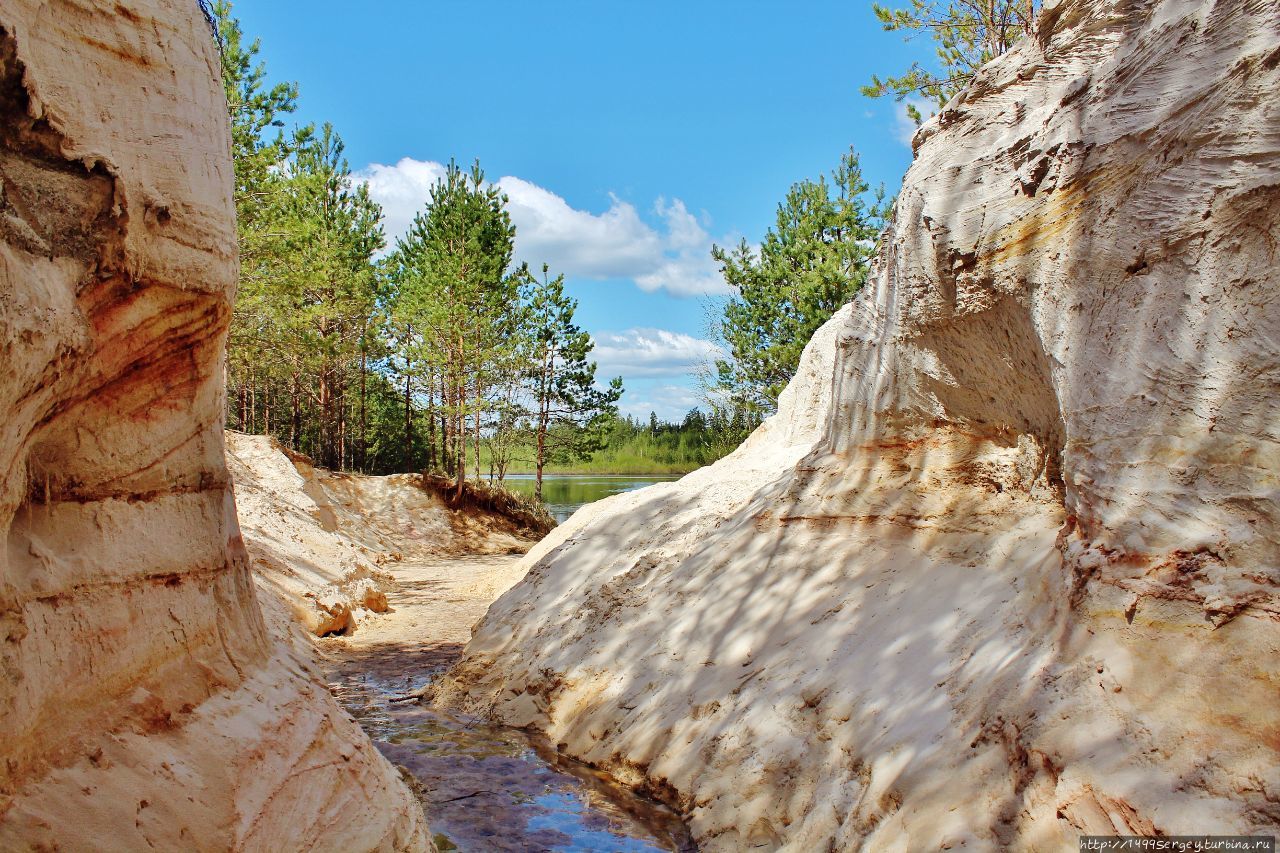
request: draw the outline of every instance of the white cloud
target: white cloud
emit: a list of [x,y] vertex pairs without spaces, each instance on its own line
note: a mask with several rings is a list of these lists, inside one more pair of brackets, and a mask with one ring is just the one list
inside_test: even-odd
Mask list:
[[669,238],[668,242],[671,248],[676,250],[691,249],[699,249],[708,243],[709,236],[697,219],[689,213],[681,200],[673,199],[669,205],[663,197],[658,197],[653,210],[666,222]]
[[422,209],[431,189],[445,174],[445,167],[440,163],[403,158],[393,166],[373,164],[355,173],[354,178],[367,184],[370,195],[382,206],[384,218],[384,228],[389,246],[393,246],[396,238],[406,232],[416,214]]
[[723,356],[721,348],[709,341],[678,332],[651,328],[633,328],[619,332],[602,332],[592,335],[596,346],[591,355],[599,365],[598,376],[605,378],[620,375],[628,377],[661,377],[686,376],[695,373],[700,366]]
[[663,238],[642,220],[633,205],[611,196],[609,208],[600,214],[574,209],[561,197],[539,186],[515,177],[502,177],[497,184],[508,197],[508,208],[517,232],[517,257],[537,269],[544,262],[550,264],[555,272],[591,278],[630,278],[650,268],[664,252]]
[[697,407],[705,408],[705,402],[693,388],[675,385],[657,385],[635,393],[635,398],[631,400],[633,392],[628,391],[620,402],[619,407],[621,412],[643,420],[648,418],[649,412],[655,412],[662,421],[679,423],[690,410]]
[[[655,213],[663,219],[666,231],[666,250],[655,260],[656,264],[652,269],[633,275],[636,284],[644,290],[652,292],[661,289],[680,296],[723,294],[731,292],[718,267],[710,255],[712,240],[702,224],[688,212],[682,201],[674,198],[669,205],[662,197],[655,203]],[[721,240],[726,245],[730,240]]]
[[[645,291],[665,290],[678,297],[729,293],[729,289],[710,255],[712,240],[703,224],[677,199],[657,199],[653,211],[662,225],[657,229],[645,221],[633,205],[611,195],[608,208],[599,213],[577,209],[549,190],[518,177],[505,176],[496,185],[509,197],[508,208],[517,231],[516,258],[537,269],[547,262],[554,273],[593,279],[630,279]],[[427,202],[432,185],[445,173],[442,164],[403,158],[393,166],[375,163],[356,173],[356,179],[367,182],[371,196],[383,207],[388,244],[393,244]]]
[[921,98],[909,98],[895,104],[895,136],[903,144],[910,148],[914,134],[918,128],[908,112],[908,104],[916,108],[926,120],[937,111],[937,103]]

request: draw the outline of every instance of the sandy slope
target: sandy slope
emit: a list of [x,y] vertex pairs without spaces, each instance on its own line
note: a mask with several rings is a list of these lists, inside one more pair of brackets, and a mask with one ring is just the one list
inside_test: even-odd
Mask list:
[[280,604],[311,634],[360,633],[360,625],[387,608],[387,596],[397,589],[409,566],[438,565],[449,556],[523,554],[532,541],[507,519],[490,513],[449,510],[437,494],[420,488],[416,475],[373,477],[332,472],[314,466],[304,458],[287,454],[273,438],[227,432],[227,464],[234,481],[239,519],[258,585]]

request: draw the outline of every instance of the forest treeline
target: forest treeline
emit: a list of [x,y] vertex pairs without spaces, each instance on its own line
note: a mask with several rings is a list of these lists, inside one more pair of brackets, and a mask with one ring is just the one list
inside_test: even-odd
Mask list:
[[[273,435],[326,467],[374,473],[431,469],[457,481],[518,471],[572,470],[650,473],[688,470],[727,454],[773,410],[813,332],[861,288],[893,201],[867,185],[852,147],[828,177],[796,182],[778,206],[775,221],[758,246],[714,247],[712,254],[733,294],[718,307],[709,332],[724,354],[703,370],[706,414],[695,409],[679,424],[643,423],[617,416],[622,380],[598,381],[590,336],[574,322],[576,303],[565,293],[563,276],[513,263],[515,231],[503,196],[476,165],[451,163],[406,234],[387,246],[380,209],[344,159],[342,139],[331,125],[285,128],[299,96],[297,84],[268,82],[257,41],[247,42],[227,0],[208,6],[219,39],[232,136],[241,272],[227,352],[228,428]],[[912,0],[908,9],[872,8],[885,30],[929,34],[936,45],[938,72],[914,65],[902,76],[873,80],[866,95],[924,98],[941,106],[971,78],[978,66],[1033,29],[1037,4],[1031,0]]]
[[[663,421],[653,412],[643,419],[625,415],[611,418],[605,430],[603,446],[588,458],[554,460],[546,466],[545,473],[642,475],[647,474],[684,474],[715,461],[734,450],[760,422],[743,408],[713,407],[705,414],[700,407],[692,409],[678,422]],[[533,447],[515,446],[505,474],[534,474]]]
[[228,427],[271,435],[326,467],[371,472],[434,470],[453,477],[460,494],[467,476],[479,478],[485,468],[502,476],[519,452],[540,472],[548,463],[584,460],[605,444],[623,388],[620,377],[598,384],[590,336],[574,322],[576,302],[565,293],[563,277],[513,264],[515,232],[502,194],[486,178],[478,163],[467,169],[451,162],[407,233],[388,248],[382,229],[382,213],[361,182],[354,180],[338,134],[329,124],[284,130],[284,118],[296,108],[297,86],[267,83],[257,42],[247,43],[227,1],[210,7],[219,33],[232,135],[241,271],[227,354]]

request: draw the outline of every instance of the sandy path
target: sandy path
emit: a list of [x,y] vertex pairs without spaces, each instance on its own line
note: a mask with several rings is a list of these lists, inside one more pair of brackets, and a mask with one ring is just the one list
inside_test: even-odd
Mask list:
[[517,567],[521,554],[509,555],[475,555],[394,562],[380,567],[393,575],[397,586],[387,593],[390,611],[381,615],[362,612],[357,629],[352,635],[318,640],[323,666],[329,676],[365,673],[383,681],[404,677],[407,688],[421,683],[422,676],[453,663],[470,637],[472,627],[485,613],[492,601],[519,578]]

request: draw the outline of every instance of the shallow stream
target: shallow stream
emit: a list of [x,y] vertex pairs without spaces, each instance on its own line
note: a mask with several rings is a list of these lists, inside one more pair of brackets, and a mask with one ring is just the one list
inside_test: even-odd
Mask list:
[[445,714],[414,702],[395,700],[425,685],[435,673],[391,676],[382,666],[375,674],[334,657],[325,666],[330,689],[392,762],[405,768],[415,777],[430,826],[440,851],[551,853],[697,851],[685,827],[673,811],[612,782],[604,774],[559,755],[533,733]]

